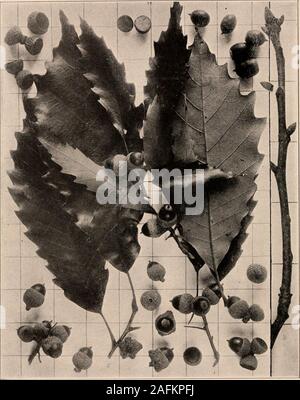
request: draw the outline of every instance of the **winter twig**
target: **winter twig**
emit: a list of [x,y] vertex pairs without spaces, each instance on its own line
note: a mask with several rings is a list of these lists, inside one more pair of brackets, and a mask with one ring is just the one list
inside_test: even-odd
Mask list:
[[271,348],[272,348],[281,329],[289,316],[288,312],[292,296],[291,291],[292,263],[293,257],[291,247],[291,221],[289,209],[288,195],[286,177],[287,152],[291,134],[295,131],[296,124],[286,127],[286,106],[285,83],[285,60],[280,40],[280,36],[281,26],[284,20],[283,16],[276,19],[270,9],[265,7],[265,18],[266,24],[262,29],[268,35],[275,50],[278,78],[278,87],[276,93],[278,116],[278,146],[277,165],[271,162],[271,169],[274,174],[276,181],[279,195],[281,218],[282,240],[282,277],[276,317],[271,327]]
[[131,278],[129,272],[127,272],[127,276],[129,281],[133,297],[132,302],[132,310],[131,315],[125,329],[118,340],[113,343],[112,346],[110,353],[108,354],[108,358],[111,358],[116,349],[120,346],[119,345],[129,333],[139,328],[135,327],[131,327],[136,314],[138,310],[137,302],[135,292]]

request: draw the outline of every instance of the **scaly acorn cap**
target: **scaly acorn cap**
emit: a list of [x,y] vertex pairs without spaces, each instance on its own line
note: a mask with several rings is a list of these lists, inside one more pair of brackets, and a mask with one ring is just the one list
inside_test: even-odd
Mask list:
[[6,44],[10,46],[20,43],[24,44],[26,36],[23,35],[21,29],[17,26],[12,26],[14,27],[10,28],[8,32],[7,32],[4,40]]

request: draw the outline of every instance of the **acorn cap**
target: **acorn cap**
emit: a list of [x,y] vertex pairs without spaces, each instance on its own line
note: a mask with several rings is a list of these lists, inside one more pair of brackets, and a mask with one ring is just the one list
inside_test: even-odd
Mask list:
[[47,31],[49,27],[49,21],[48,17],[42,12],[36,11],[31,13],[28,17],[27,22],[27,26],[30,31],[35,34],[41,35],[47,32]]
[[5,66],[6,71],[11,74],[16,75],[21,71],[23,70],[23,66],[24,66],[23,60],[19,59],[21,60],[16,60],[6,63]]
[[127,15],[123,15],[119,17],[117,21],[117,26],[119,30],[126,33],[131,31],[133,28],[133,21],[131,17]]
[[251,352],[254,354],[261,354],[265,353],[268,349],[268,347],[265,341],[262,339],[258,337],[255,338],[254,337],[251,343]]
[[144,15],[141,15],[135,19],[134,24],[135,27],[138,32],[144,34],[148,32],[151,28],[151,22],[150,18]]
[[21,29],[17,26],[12,26],[14,27],[10,28],[8,32],[7,32],[4,40],[6,44],[10,46],[14,45],[18,43],[22,43],[24,39],[24,35],[22,33]]
[[184,350],[183,356],[185,363],[191,366],[195,366],[199,364],[201,362],[202,358],[202,354],[200,350],[196,347],[190,347]]
[[202,292],[202,296],[206,297],[209,301],[211,305],[216,305],[220,301],[220,297],[212,290],[208,287],[206,287]]
[[238,301],[231,305],[228,309],[231,316],[236,319],[241,319],[247,315],[248,314],[249,306],[247,302],[243,300],[238,300]]
[[257,358],[253,355],[248,355],[242,358],[241,358],[240,362],[240,366],[244,368],[252,371],[256,369],[258,364]]
[[27,90],[32,86],[33,82],[33,75],[27,70],[21,70],[16,76],[16,81],[18,86],[23,90]]
[[43,47],[43,42],[42,38],[26,38],[25,45],[26,50],[32,55],[36,55],[40,53]]
[[258,322],[263,320],[265,316],[264,317],[264,312],[262,308],[258,305],[257,304],[253,304],[249,309],[249,311],[250,317],[252,321]]

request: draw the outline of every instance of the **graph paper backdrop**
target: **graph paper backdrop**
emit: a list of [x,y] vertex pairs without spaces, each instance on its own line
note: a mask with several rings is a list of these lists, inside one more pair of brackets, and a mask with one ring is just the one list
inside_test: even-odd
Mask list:
[[[140,328],[135,335],[143,345],[135,360],[121,359],[117,351],[111,359],[106,358],[110,344],[108,334],[102,321],[97,315],[86,312],[65,298],[62,291],[53,285],[52,276],[45,267],[46,262],[35,254],[36,247],[24,236],[25,229],[14,214],[15,206],[7,190],[11,183],[5,171],[13,167],[9,152],[16,147],[14,132],[21,130],[24,114],[21,97],[13,77],[1,69],[1,303],[6,315],[6,323],[1,332],[1,374],[2,378],[25,377],[74,377],[78,378],[133,377],[238,377],[295,376],[299,376],[299,332],[291,327],[291,318],[285,324],[272,357],[267,353],[260,356],[257,370],[253,372],[240,368],[238,359],[228,347],[227,341],[231,336],[262,337],[269,343],[270,320],[275,316],[281,272],[281,243],[278,196],[268,162],[275,157],[277,149],[277,118],[274,93],[270,94],[260,86],[259,81],[270,81],[276,86],[276,65],[272,48],[267,41],[258,55],[260,71],[251,85],[257,92],[255,111],[257,117],[267,116],[268,122],[260,140],[259,151],[265,155],[257,180],[258,190],[255,196],[258,203],[254,212],[254,220],[248,230],[249,235],[243,247],[243,253],[236,267],[224,282],[226,294],[239,296],[249,302],[263,305],[265,317],[263,322],[243,324],[231,318],[220,302],[208,315],[208,322],[221,357],[219,364],[213,368],[213,356],[205,332],[185,328],[186,317],[175,311],[177,331],[162,341],[153,327],[155,316],[171,308],[169,301],[174,295],[187,291],[195,293],[195,274],[192,266],[171,240],[140,237],[141,252],[132,269],[132,275],[138,299],[145,289],[153,287],[145,271],[149,260],[158,261],[166,267],[166,283],[155,284],[162,297],[162,304],[157,312],[151,313],[140,306],[135,322]],[[113,3],[49,2],[1,3],[1,44],[6,47],[6,60],[23,58],[24,68],[37,73],[45,73],[44,61],[52,59],[52,48],[58,45],[60,37],[59,9],[63,10],[79,32],[79,16],[84,17],[99,35],[103,35],[107,44],[118,58],[125,63],[127,80],[135,83],[137,91],[137,104],[143,100],[143,89],[149,57],[153,55],[153,43],[167,26],[171,2],[138,2]],[[229,62],[230,75],[235,76],[229,57],[229,48],[233,44],[244,40],[245,33],[250,29],[259,29],[264,22],[264,7],[269,5],[276,16],[285,15],[282,37],[286,58],[287,76],[288,124],[298,120],[298,71],[292,67],[292,46],[297,45],[297,2],[220,2],[209,1],[205,2],[183,2],[182,25],[191,45],[195,32],[188,14],[195,9],[205,9],[210,15],[211,20],[203,36],[220,64]],[[32,344],[21,343],[15,331],[21,324],[45,319],[72,326],[72,334],[65,344],[62,357],[56,360],[43,356],[41,364],[36,359],[30,367],[27,360]],[[10,26],[19,25],[27,33],[27,16],[36,9],[45,12],[50,21],[49,31],[44,35],[44,48],[38,56],[30,56],[22,47],[5,45],[2,39]],[[122,332],[129,317],[131,294],[126,277],[110,267],[110,278],[104,302],[104,310],[115,334]],[[299,298],[297,209],[298,205],[298,150],[297,133],[295,133],[289,150],[288,179],[293,234],[294,268],[292,306],[299,304]],[[116,29],[117,17],[127,13],[134,19],[141,14],[151,17],[152,28],[148,34],[142,36],[133,30],[129,33],[122,33]],[[149,365],[148,350],[162,344],[167,344],[174,349],[175,357],[169,367],[158,374]],[[47,290],[46,300],[42,307],[27,312],[22,301],[23,290],[38,282],[45,283]],[[73,371],[72,354],[85,345],[93,346],[94,358],[92,368],[79,374]],[[260,285],[253,285],[246,277],[246,268],[252,262],[264,264],[269,271],[268,280]],[[219,24],[223,16],[232,13],[237,16],[238,24],[230,41],[220,34]],[[200,347],[204,360],[196,367],[187,366],[182,359],[183,350],[190,345]]]

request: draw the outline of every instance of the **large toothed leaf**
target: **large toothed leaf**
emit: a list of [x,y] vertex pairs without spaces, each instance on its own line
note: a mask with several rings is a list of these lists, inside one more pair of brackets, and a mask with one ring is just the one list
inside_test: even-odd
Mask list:
[[241,224],[250,211],[250,202],[256,190],[255,179],[257,171],[263,156],[259,154],[257,148],[259,139],[265,124],[265,119],[254,117],[254,108],[255,96],[253,92],[246,96],[241,95],[239,88],[239,80],[230,78],[227,71],[227,65],[218,66],[214,55],[210,53],[207,44],[196,34],[189,63],[189,77],[186,83],[186,97],[180,100],[176,109],[172,128],[174,161],[180,163],[187,164],[199,161],[204,164],[232,173],[234,177],[228,180],[212,182],[205,191],[205,206],[203,215],[193,216],[185,215],[181,222],[183,230],[183,237],[191,243],[210,267],[215,270],[219,265],[227,253],[234,238],[238,236],[241,229]]
[[46,63],[47,72],[44,76],[34,75],[37,88],[37,97],[24,99],[24,104],[28,120],[34,128],[37,136],[42,137],[53,143],[68,144],[78,149],[97,164],[102,164],[105,159],[115,154],[123,154],[127,151],[123,138],[113,124],[110,116],[106,109],[99,103],[99,96],[91,90],[91,83],[84,76],[84,71],[82,67],[82,54],[79,48],[80,41],[73,26],[69,24],[65,15],[61,11],[60,16],[62,27],[62,37],[58,47],[53,50],[53,60]]
[[[27,236],[39,247],[38,254],[49,262],[47,267],[57,278],[55,282],[64,289],[66,296],[79,305],[86,309],[97,312],[101,309],[100,296],[105,291],[105,287],[108,277],[108,272],[104,267],[104,260],[108,261],[121,271],[128,271],[132,266],[139,251],[139,245],[137,241],[137,225],[142,216],[142,212],[111,205],[103,206],[97,203],[95,193],[88,190],[86,186],[75,182],[75,176],[63,173],[61,167],[54,162],[46,149],[30,131],[29,127],[25,126],[24,132],[16,134],[18,145],[17,150],[11,153],[16,168],[9,173],[14,186],[10,191],[19,208],[17,214],[20,219],[28,228]],[[106,246],[107,236],[114,240]]]
[[139,108],[134,107],[135,93],[135,86],[126,82],[125,69],[124,64],[119,64],[111,50],[107,48],[103,37],[99,38],[88,24],[83,20],[81,20],[81,31],[79,47],[82,52],[81,64],[83,68],[84,75],[91,83],[93,92],[99,96],[99,102],[106,110],[110,116],[113,124],[122,135],[126,132],[126,142],[132,147],[135,143],[134,150],[140,150],[142,147],[142,141],[139,137],[138,130],[142,123],[143,117],[143,108],[142,104]]
[[172,152],[171,128],[174,115],[173,109],[177,106],[179,99],[184,96],[185,81],[187,76],[187,64],[190,56],[190,52],[187,48],[187,36],[183,35],[180,23],[182,8],[176,1],[170,11],[170,17],[168,29],[162,32],[158,41],[154,42],[155,56],[150,61],[151,70],[147,71],[147,85],[145,88],[146,102],[150,104],[148,108],[144,128],[144,141],[145,159],[148,166],[153,168],[167,166],[172,162],[173,158]]
[[47,267],[55,276],[54,282],[63,289],[65,296],[84,309],[94,312],[101,312],[104,297],[109,274],[105,266],[105,260],[99,251],[97,243],[85,231],[93,215],[94,209],[94,199],[84,186],[74,183],[72,177],[62,174],[57,165],[52,162],[45,150],[32,135],[24,133],[17,135],[18,147],[12,154],[15,164],[15,169],[9,173],[14,185],[9,191],[20,209],[15,213],[27,228],[26,236],[38,246],[37,254],[48,262]]

